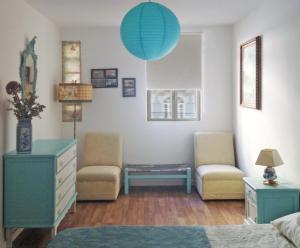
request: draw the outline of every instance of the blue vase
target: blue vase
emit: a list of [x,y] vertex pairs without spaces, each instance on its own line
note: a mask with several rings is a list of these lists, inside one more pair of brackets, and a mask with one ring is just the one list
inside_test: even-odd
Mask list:
[[32,148],[32,127],[31,120],[30,118],[26,118],[24,119],[20,119],[18,120],[16,137],[17,151],[17,152],[22,153],[27,153],[31,152]]
[[275,169],[272,167],[266,167],[264,171],[263,177],[267,180],[273,180],[273,181],[277,179],[277,177]]

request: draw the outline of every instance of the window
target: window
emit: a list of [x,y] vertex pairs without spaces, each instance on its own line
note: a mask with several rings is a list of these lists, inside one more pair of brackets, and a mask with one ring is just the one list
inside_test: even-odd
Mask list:
[[148,91],[148,109],[149,107],[148,115],[151,114],[148,117],[148,120],[172,120],[173,116],[172,109],[173,96],[173,92],[170,90],[155,90],[151,91]]
[[63,83],[80,83],[81,81],[81,59],[80,52],[81,48],[80,43],[79,41],[63,41],[62,44],[62,52],[63,64],[63,76],[62,74]]
[[199,119],[198,106],[198,94],[196,90],[178,90],[176,91],[175,92],[175,108],[176,110],[175,115],[176,113],[175,119],[178,120],[195,120]]
[[199,91],[195,89],[190,89],[186,90],[148,90],[148,121],[165,121],[167,120],[172,121],[194,121],[200,119],[199,106]]
[[147,113],[147,119],[150,121],[192,121],[200,120],[200,94],[202,74],[201,72],[202,66],[202,35],[198,33],[186,33],[181,35],[179,42],[173,51],[162,59],[154,61],[147,61],[146,67],[147,73],[148,100]]

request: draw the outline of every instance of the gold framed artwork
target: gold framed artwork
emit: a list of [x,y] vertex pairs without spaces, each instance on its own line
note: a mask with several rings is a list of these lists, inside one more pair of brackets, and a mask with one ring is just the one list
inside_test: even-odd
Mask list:
[[244,43],[240,47],[240,106],[256,109],[261,109],[261,36],[258,36]]

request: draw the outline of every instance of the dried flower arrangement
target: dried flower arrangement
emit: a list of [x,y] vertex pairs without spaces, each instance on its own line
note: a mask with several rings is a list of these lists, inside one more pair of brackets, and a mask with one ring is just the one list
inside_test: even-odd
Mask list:
[[20,96],[22,92],[22,88],[20,84],[16,81],[12,81],[7,84],[6,89],[7,94],[12,96],[12,101],[11,99],[7,100],[13,105],[13,108],[9,108],[8,110],[13,111],[18,120],[23,119],[32,119],[33,117],[37,117],[41,118],[40,113],[44,111],[42,110],[46,107],[36,102],[37,96],[30,94],[27,98],[23,98]]

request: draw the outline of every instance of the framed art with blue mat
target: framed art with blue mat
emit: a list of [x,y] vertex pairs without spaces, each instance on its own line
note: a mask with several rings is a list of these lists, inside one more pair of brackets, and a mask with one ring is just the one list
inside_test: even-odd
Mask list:
[[136,97],[136,79],[134,78],[124,78],[122,79],[123,93],[123,97]]

